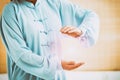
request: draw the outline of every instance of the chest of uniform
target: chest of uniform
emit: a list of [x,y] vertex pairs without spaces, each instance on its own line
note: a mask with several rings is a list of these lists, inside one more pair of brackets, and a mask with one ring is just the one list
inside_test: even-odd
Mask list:
[[55,29],[59,29],[61,26],[61,21],[59,13],[58,13],[50,8],[43,7],[45,8],[38,7],[38,8],[26,10],[21,13],[25,16],[22,16],[23,19],[22,19],[24,22],[23,26],[27,27],[27,29],[31,29],[28,31],[35,31],[33,30],[37,31],[40,30],[41,31]]

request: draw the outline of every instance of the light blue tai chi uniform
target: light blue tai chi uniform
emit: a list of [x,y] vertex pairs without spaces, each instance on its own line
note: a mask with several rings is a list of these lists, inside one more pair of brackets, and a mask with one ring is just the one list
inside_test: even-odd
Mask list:
[[13,2],[11,2],[4,7],[0,22],[0,30],[3,42],[4,42],[6,49],[7,54],[7,58],[8,72],[9,80],[65,80],[65,77],[64,72],[61,66],[61,62],[60,60],[61,58],[57,55],[60,55],[60,44],[59,40],[62,34],[60,34],[59,29],[60,31],[61,27],[66,26],[68,25],[77,27],[82,30],[83,33],[79,39],[82,45],[89,45],[87,46],[93,45],[96,41],[98,37],[99,24],[99,20],[97,15],[94,12],[83,9],[78,6],[75,5],[68,1],[64,0],[37,0],[36,4],[34,6],[32,3],[25,1],[23,3],[17,4]]

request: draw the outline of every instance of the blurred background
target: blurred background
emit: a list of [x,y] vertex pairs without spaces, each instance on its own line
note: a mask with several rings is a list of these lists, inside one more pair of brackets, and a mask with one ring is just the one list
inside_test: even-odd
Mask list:
[[[77,4],[84,8],[89,9],[94,11],[99,15],[100,21],[100,27],[99,38],[96,44],[93,46],[89,48],[83,48],[79,45],[79,41],[76,39],[68,38],[64,38],[62,42],[63,50],[63,58],[67,60],[74,60],[77,62],[81,61],[86,63],[84,65],[74,71],[77,71],[113,71],[120,71],[120,0],[71,0],[72,2]],[[6,71],[6,58],[5,49],[0,38],[0,73],[5,73]],[[0,15],[4,6],[5,5],[10,1],[8,0],[0,0]],[[114,79],[112,80],[116,80],[118,79]],[[120,80],[120,76],[119,79]],[[107,80],[106,78],[105,80]]]

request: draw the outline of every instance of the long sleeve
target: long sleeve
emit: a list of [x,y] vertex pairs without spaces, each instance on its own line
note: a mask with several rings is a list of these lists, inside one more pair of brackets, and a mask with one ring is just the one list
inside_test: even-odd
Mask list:
[[8,56],[16,63],[16,65],[27,73],[29,73],[38,77],[42,78],[46,80],[52,80],[54,79],[57,68],[58,62],[57,63],[58,57],[56,56],[49,57],[43,56],[38,55],[31,51],[31,49],[26,45],[26,41],[23,36],[24,36],[23,33],[22,28],[17,19],[16,14],[18,13],[15,13],[15,8],[13,6],[9,5],[7,6],[6,6],[4,10],[2,15],[2,19],[0,23],[2,23],[1,30],[2,38],[7,49]]
[[82,30],[83,34],[79,37],[80,41],[80,42],[82,45],[83,46],[90,46],[96,43],[97,39],[98,39],[99,29],[99,19],[97,15],[97,14],[92,11],[86,10],[87,9],[82,9],[81,7],[70,2],[66,0],[60,0],[60,12],[62,24],[62,26],[64,26],[68,25],[77,27]]

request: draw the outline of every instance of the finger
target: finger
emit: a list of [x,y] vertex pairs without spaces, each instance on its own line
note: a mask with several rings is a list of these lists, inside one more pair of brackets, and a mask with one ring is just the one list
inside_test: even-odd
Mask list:
[[66,27],[63,29],[63,33],[66,33],[70,30],[72,29],[70,27]]
[[78,67],[75,65],[67,65],[66,68],[67,66],[67,70],[72,70]]
[[74,65],[67,65],[68,69],[68,70],[72,70],[77,68],[83,65],[85,63],[78,63]]
[[63,33],[66,28],[69,28],[66,26],[60,29],[62,30],[59,30]]
[[75,38],[80,36],[81,34],[82,36],[82,32],[78,32],[77,30],[74,31],[66,33],[70,36],[75,37]]
[[67,62],[67,65],[74,65],[76,63],[73,61],[69,61],[71,62]]
[[83,65],[85,63],[78,63],[77,62],[76,67],[79,67]]
[[74,30],[74,27],[69,27],[65,29],[64,32],[64,33],[68,33],[69,31]]
[[61,30],[63,31],[61,32],[66,33],[71,30],[75,28],[73,27],[66,27]]
[[68,33],[73,33],[78,31],[74,28],[74,29],[69,30]]
[[76,34],[74,33],[68,33],[69,36],[76,37]]
[[75,38],[79,36],[80,35],[78,35],[74,32],[72,33],[68,33],[68,35],[74,37]]

